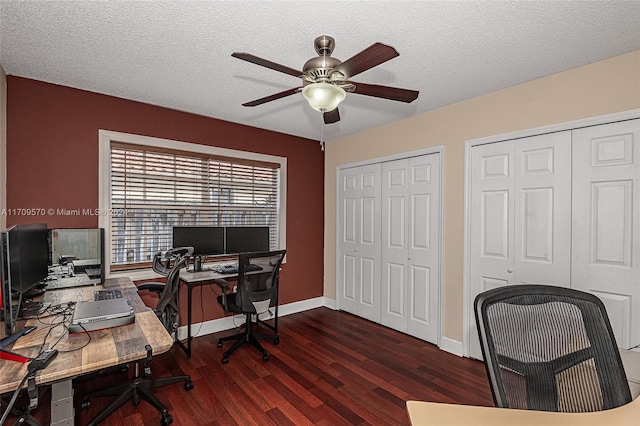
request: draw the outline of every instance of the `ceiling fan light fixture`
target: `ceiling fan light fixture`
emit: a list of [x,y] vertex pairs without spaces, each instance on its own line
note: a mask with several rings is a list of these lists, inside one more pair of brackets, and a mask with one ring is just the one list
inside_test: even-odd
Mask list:
[[325,112],[333,111],[346,98],[346,91],[340,87],[334,84],[323,82],[307,84],[302,90],[302,94],[312,108],[318,111]]

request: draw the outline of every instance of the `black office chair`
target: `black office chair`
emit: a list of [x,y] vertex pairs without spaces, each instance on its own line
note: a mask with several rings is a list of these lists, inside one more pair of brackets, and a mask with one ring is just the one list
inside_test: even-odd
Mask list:
[[512,285],[487,291],[477,296],[474,303],[476,320],[483,355],[496,407],[565,412],[585,412],[605,410],[623,405],[631,401],[631,394],[620,355],[604,305],[596,296],[578,290],[544,285]]
[[[157,294],[159,298],[154,311],[169,333],[173,335],[176,332],[179,325],[179,309],[177,301],[177,294],[179,287],[179,271],[188,265],[189,260],[193,253],[194,247],[179,247],[170,249],[164,256],[162,252],[155,253],[151,268],[157,273],[167,277],[166,282],[150,282],[142,283],[137,286],[138,292],[145,291],[150,291]],[[179,268],[175,267],[179,262]],[[166,286],[168,282],[171,286]]]
[[[188,375],[159,378],[147,378],[151,373],[149,365],[152,358],[151,347],[146,345],[147,356],[143,363],[143,374],[140,378],[140,365],[136,363],[134,376],[130,382],[106,389],[84,394],[82,408],[90,408],[90,397],[118,396],[88,424],[95,425],[107,417],[130,399],[137,406],[142,398],[154,406],[162,415],[161,425],[168,425],[173,422],[173,418],[164,404],[153,394],[152,389],[179,382],[184,382],[184,387],[187,391],[193,388],[194,384]],[[183,247],[168,250],[163,260],[161,254],[157,254],[154,263],[153,269],[162,274],[166,273],[166,283],[143,283],[138,286],[138,292],[147,290],[159,293],[159,300],[154,311],[170,334],[176,333],[179,323],[179,309],[177,300],[180,270],[186,266],[194,249],[190,247]]]
[[[279,251],[247,253],[241,253],[239,257],[237,285],[237,291],[233,293],[226,293],[231,286],[225,279],[216,279],[217,283],[222,286],[223,292],[217,299],[225,311],[245,315],[246,319],[244,332],[218,339],[217,347],[222,347],[224,341],[236,341],[231,347],[223,353],[222,363],[228,363],[229,355],[246,343],[250,343],[262,353],[264,362],[269,359],[268,354],[257,339],[271,339],[276,346],[279,342],[277,327],[278,316],[277,309],[279,272],[286,250]],[[275,308],[275,316],[273,325],[259,319],[259,315],[267,312],[271,308]],[[269,329],[274,333],[257,333],[256,329],[261,324]],[[250,271],[248,264],[258,265],[263,269],[258,271]]]

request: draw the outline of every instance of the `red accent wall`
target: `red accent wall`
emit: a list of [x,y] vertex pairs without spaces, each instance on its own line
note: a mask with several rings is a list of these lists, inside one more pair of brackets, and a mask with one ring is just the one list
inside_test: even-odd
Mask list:
[[[324,157],[317,141],[279,133],[142,103],[14,76],[7,76],[7,207],[10,214],[16,209],[81,209],[98,209],[98,130],[102,129],[286,157],[288,170],[287,183],[287,261],[282,270],[280,302],[287,303],[322,296],[323,290]],[[47,223],[49,227],[97,227],[97,216],[35,215],[9,214],[6,226],[29,223]],[[221,315],[217,307],[212,309],[211,304],[217,305],[210,290],[205,289],[201,303],[199,293],[194,311],[194,321],[201,321],[200,304],[205,308],[205,319]]]

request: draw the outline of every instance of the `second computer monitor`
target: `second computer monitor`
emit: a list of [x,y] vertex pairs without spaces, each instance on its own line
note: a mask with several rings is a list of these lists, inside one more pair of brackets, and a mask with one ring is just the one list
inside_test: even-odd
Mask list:
[[104,282],[105,276],[105,249],[104,245],[105,241],[103,228],[58,228],[50,230],[49,236],[50,242],[50,265],[71,265],[75,274],[86,274],[92,282],[89,283],[100,283]]
[[247,252],[254,252],[269,251],[270,242],[269,239],[269,227],[226,227],[226,253],[231,254]]
[[211,226],[175,226],[173,229],[173,238],[172,247],[194,247],[194,256],[203,256],[224,254],[224,228]]

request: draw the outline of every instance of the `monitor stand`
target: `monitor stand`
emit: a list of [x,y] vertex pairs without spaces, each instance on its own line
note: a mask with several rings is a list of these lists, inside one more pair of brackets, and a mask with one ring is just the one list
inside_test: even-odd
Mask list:
[[29,358],[5,349],[5,347],[10,345],[16,341],[19,338],[27,334],[36,329],[36,326],[29,326],[24,328],[20,331],[15,333],[0,340],[0,359],[4,359],[19,362],[26,363],[32,360]]
[[23,300],[26,299],[32,299],[41,296],[45,294],[45,289],[44,287],[40,288],[36,287],[23,294]]

